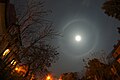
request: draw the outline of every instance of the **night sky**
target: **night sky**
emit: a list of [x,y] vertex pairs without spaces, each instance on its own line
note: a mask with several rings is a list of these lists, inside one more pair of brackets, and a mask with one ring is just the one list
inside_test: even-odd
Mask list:
[[[74,71],[78,72],[82,70],[83,64],[82,59],[88,57],[89,57],[90,54],[89,53],[93,51],[99,51],[103,50],[107,52],[107,55],[113,49],[113,45],[117,43],[118,37],[119,35],[116,28],[117,27],[120,25],[120,23],[115,19],[106,15],[102,9],[101,10],[102,4],[107,0],[46,0],[46,4],[45,5],[47,9],[51,9],[52,10],[52,14],[48,17],[53,23],[57,31],[59,31],[62,35],[62,37],[60,37],[52,43],[55,45],[61,47],[59,48],[60,56],[59,60],[57,63],[53,64],[52,68],[50,69],[53,73],[57,75],[62,73],[65,72],[69,72]],[[75,41],[75,36],[77,35],[81,35],[82,39],[80,42]],[[23,4],[25,2],[21,0],[20,1],[19,3]]]

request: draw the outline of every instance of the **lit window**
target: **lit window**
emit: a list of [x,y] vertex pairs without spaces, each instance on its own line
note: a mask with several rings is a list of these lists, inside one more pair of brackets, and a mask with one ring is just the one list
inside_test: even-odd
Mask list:
[[3,56],[6,56],[10,51],[10,49],[6,49],[3,54]]
[[16,61],[12,64],[15,65],[16,65],[17,62]]
[[15,60],[13,60],[12,59],[11,64],[13,64]]
[[14,60],[12,60],[11,63],[12,65],[16,65],[17,62]]

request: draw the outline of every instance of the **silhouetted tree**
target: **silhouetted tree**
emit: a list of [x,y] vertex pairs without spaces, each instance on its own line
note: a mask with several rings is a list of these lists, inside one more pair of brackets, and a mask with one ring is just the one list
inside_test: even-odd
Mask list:
[[[24,65],[28,68],[27,69],[26,73],[24,77],[26,79],[27,76],[33,74],[39,73],[45,75],[48,71],[48,67],[50,67],[52,63],[56,62],[57,58],[58,60],[58,55],[59,53],[57,51],[57,47],[55,47],[52,43],[51,45],[51,41],[55,39],[55,37],[59,36],[59,33],[55,31],[55,29],[52,24],[52,22],[46,19],[46,16],[52,11],[44,9],[44,3],[46,3],[41,1],[35,0],[27,0],[27,2],[23,12],[17,12],[20,10],[16,9],[17,15],[16,13],[17,18],[15,23],[13,23],[7,27],[7,33],[3,34],[0,41],[2,44],[0,44],[2,46],[3,43],[7,44],[6,48],[10,48],[11,52],[15,53],[15,54],[18,58],[20,62],[18,64],[22,66],[23,65]],[[14,48],[18,46],[18,49]]]
[[85,75],[80,79],[83,80],[87,80],[85,79],[90,80],[99,80],[97,79],[102,80],[119,80],[120,79],[119,75],[117,71],[118,70],[118,66],[117,66],[114,64],[107,64],[103,62],[102,62],[98,59],[96,58],[92,58],[94,59],[88,60],[88,64],[87,62],[86,67]]
[[28,67],[27,70],[27,71],[24,77],[26,77],[30,74],[36,73],[37,72],[41,72],[42,75],[48,71],[48,66],[49,68],[54,61],[55,63],[58,58],[58,55],[57,48],[51,44],[52,39],[53,39],[60,34],[59,33],[55,31],[55,30],[51,22],[52,21],[47,20],[46,17],[51,11],[44,8],[44,3],[46,3],[41,1],[35,0],[27,0],[27,5],[26,5],[24,13],[18,16],[17,26],[18,25],[20,29],[20,37],[22,41],[22,47],[20,52],[20,57],[21,63],[22,65],[26,65]]
[[111,66],[109,65],[107,60],[106,57],[107,57],[106,52],[102,50],[103,51],[96,52],[92,52],[90,53],[90,57],[92,57],[92,59],[88,58],[87,59],[83,59],[83,62],[85,62],[85,69],[86,67],[85,75],[80,79],[84,80],[88,79],[89,80],[98,80],[96,79],[103,80],[109,80],[109,76],[111,79],[112,75],[111,77],[112,73],[111,70]]
[[69,73],[64,73],[60,75],[60,79],[63,80],[79,80],[79,73],[75,72],[67,72]]
[[120,20],[120,0],[108,0],[103,4],[102,9],[104,10],[105,14],[107,14],[109,16],[114,17],[119,20]]

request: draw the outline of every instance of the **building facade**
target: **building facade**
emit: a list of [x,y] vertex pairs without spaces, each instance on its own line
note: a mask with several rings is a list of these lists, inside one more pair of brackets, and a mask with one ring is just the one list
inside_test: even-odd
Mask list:
[[13,4],[9,3],[9,0],[0,0],[0,64],[3,66],[0,66],[0,69],[3,70],[7,68],[9,68],[14,69],[18,62],[19,62],[19,58],[18,54],[20,46],[19,34],[19,30],[18,26],[14,25],[16,24],[16,14],[15,9]]

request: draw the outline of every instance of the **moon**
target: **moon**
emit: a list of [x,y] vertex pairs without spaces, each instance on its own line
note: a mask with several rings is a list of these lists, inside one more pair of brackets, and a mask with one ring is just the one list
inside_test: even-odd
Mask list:
[[[95,49],[97,45],[99,38],[99,32],[96,24],[84,18],[79,18],[81,19],[74,19],[69,21],[64,25],[62,26],[64,26],[62,30],[64,38],[63,36],[61,39],[60,41],[59,39],[59,45],[61,46],[61,50],[62,50],[67,54],[64,54],[68,56],[77,58],[82,57],[87,55]],[[90,41],[92,42],[89,42]]]
[[79,42],[83,39],[82,38],[80,35],[76,35],[75,38],[76,41]]

